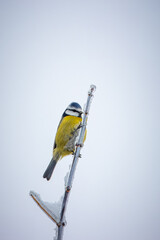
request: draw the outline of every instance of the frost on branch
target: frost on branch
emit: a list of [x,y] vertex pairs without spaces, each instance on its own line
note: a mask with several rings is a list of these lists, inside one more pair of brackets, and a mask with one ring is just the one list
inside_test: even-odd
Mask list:
[[61,208],[63,197],[63,195],[58,202],[51,203],[47,202],[45,202],[41,199],[40,194],[35,193],[37,192],[31,191],[30,190],[30,195],[43,211],[51,218],[54,222],[59,223],[60,219],[60,214]]

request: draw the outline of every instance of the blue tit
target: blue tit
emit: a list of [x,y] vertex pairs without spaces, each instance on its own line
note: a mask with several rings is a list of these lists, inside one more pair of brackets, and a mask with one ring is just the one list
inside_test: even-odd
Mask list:
[[[78,103],[74,102],[72,102],[66,109],[63,114],[60,122],[58,126],[54,144],[53,149],[53,156],[45,172],[44,173],[43,178],[45,178],[49,181],[51,177],[54,169],[58,161],[59,160],[63,158],[63,157],[74,153],[75,149],[75,145],[76,139],[79,134],[80,129],[82,120],[82,114],[83,112],[81,107]],[[86,131],[85,133],[84,142],[86,138]]]

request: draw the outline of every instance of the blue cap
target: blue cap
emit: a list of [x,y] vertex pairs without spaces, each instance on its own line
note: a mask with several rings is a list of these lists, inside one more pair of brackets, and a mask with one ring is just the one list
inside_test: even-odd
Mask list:
[[72,102],[69,106],[71,107],[78,108],[82,109],[80,105],[78,103],[74,102]]

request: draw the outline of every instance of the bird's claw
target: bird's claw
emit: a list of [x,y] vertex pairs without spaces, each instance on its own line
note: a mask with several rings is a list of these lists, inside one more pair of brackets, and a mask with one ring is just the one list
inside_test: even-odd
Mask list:
[[77,130],[81,128],[87,124],[82,124],[81,122],[79,126],[78,126]]

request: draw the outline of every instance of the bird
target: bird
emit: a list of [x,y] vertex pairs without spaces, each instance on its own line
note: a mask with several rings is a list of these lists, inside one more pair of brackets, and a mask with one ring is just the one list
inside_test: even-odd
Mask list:
[[[59,124],[57,130],[53,147],[53,156],[46,170],[43,175],[43,178],[45,178],[49,181],[51,177],[54,169],[58,161],[64,157],[71,154],[74,154],[75,149],[76,139],[78,137],[80,129],[82,126],[82,116],[83,112],[81,106],[76,102],[72,102],[65,110],[62,116]],[[86,139],[86,131],[85,130],[85,134],[83,142],[83,144]]]

